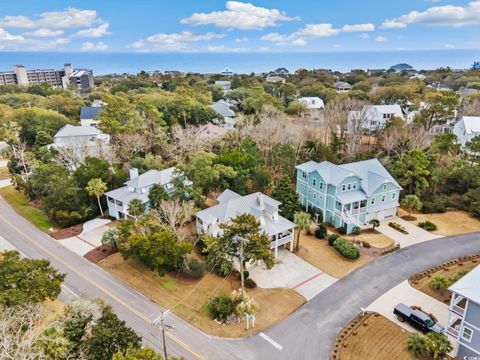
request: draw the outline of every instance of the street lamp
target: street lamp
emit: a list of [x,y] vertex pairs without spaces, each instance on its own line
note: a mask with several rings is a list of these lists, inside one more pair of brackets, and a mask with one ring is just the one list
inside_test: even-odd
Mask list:
[[159,326],[162,332],[163,343],[164,359],[168,360],[167,354],[166,343],[165,332],[165,328],[172,329],[173,329],[173,327],[165,324],[164,323],[165,318],[169,316],[172,312],[171,310],[165,310],[164,312],[152,321],[152,325],[156,327],[158,327]]

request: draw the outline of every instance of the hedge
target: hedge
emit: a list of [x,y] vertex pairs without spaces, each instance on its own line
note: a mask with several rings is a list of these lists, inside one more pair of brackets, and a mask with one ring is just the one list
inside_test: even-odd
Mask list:
[[359,258],[360,256],[360,252],[351,242],[344,238],[338,237],[340,238],[336,239],[333,245],[336,250],[344,257],[351,260],[355,260]]

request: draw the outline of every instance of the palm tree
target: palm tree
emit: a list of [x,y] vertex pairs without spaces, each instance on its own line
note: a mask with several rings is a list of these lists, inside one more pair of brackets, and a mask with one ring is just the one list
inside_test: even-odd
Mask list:
[[413,333],[408,336],[407,343],[407,347],[410,353],[414,358],[418,358],[426,353],[425,342],[424,337],[423,337],[417,333]]
[[445,355],[452,350],[452,346],[448,338],[444,334],[431,332],[431,333],[427,334],[424,339],[425,349],[432,355],[434,360]]
[[128,213],[135,218],[135,224],[137,221],[139,216],[143,214],[145,210],[145,207],[143,203],[139,199],[135,198],[130,201],[128,205]]
[[407,195],[402,199],[401,204],[405,207],[408,212],[408,217],[410,217],[412,211],[420,211],[423,205],[420,199],[417,195]]
[[299,250],[299,246],[301,231],[307,229],[309,229],[312,223],[311,215],[309,213],[303,212],[295,212],[294,215],[294,223],[296,224],[298,228],[296,245],[295,250],[297,251]]
[[351,231],[353,239],[351,240],[355,241],[355,235],[359,235],[361,232],[361,228],[357,226],[353,227],[352,231]]
[[101,241],[103,246],[108,246],[114,250],[118,250],[118,247],[119,233],[117,229],[108,229],[103,235]]
[[375,230],[376,227],[380,226],[380,221],[377,219],[371,219],[369,222],[370,225],[372,225],[372,230]]
[[98,205],[102,216],[104,215],[100,200],[101,196],[105,193],[107,189],[107,185],[99,178],[93,178],[89,180],[89,181],[86,188],[87,191],[90,196],[95,196],[97,199]]

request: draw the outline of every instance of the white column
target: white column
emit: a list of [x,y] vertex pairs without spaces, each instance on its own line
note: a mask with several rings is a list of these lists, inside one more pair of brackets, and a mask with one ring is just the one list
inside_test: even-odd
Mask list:
[[292,240],[290,242],[290,251],[293,252],[294,246],[295,233],[294,233],[295,231],[293,227],[291,231],[292,233]]

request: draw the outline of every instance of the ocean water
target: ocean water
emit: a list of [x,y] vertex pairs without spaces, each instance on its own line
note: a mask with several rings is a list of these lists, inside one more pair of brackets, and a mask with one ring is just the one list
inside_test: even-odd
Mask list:
[[292,72],[299,68],[314,69],[323,68],[346,72],[352,69],[386,68],[398,63],[408,63],[417,69],[433,69],[447,66],[456,69],[462,69],[471,67],[474,61],[480,61],[480,50],[433,50],[427,51],[349,52],[315,52],[303,53],[299,52],[281,53],[134,53],[81,53],[53,52],[0,52],[0,71],[12,69],[14,64],[21,64],[29,68],[62,68],[64,63],[72,63],[75,68],[84,68],[93,69],[95,75],[118,73],[136,73],[141,70],[152,71],[178,70],[185,72],[215,73],[221,71],[227,67],[237,73],[263,72],[273,70],[279,67],[285,67]]

